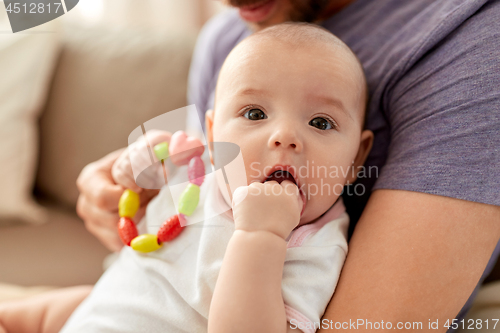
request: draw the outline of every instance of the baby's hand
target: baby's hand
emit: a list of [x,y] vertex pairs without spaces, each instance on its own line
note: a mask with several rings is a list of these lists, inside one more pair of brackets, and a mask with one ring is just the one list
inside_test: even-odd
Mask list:
[[281,183],[274,181],[270,181],[263,183],[254,182],[247,186],[241,186],[234,191],[232,203],[233,209],[233,214],[236,230],[254,231],[261,230],[268,231],[286,239],[290,233],[299,223],[303,204],[298,188],[292,181],[286,180]]

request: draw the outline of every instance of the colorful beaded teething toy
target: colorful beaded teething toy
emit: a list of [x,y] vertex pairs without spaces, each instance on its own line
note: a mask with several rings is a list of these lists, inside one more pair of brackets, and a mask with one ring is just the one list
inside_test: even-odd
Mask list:
[[182,193],[179,199],[179,214],[174,215],[167,219],[160,228],[156,235],[150,234],[139,235],[135,224],[132,220],[140,206],[139,194],[129,189],[125,190],[119,201],[119,212],[120,220],[118,224],[118,232],[121,239],[125,245],[131,246],[134,250],[145,253],[155,251],[162,247],[164,242],[170,241],[177,237],[184,228],[180,222],[185,222],[185,218],[193,213],[199,202],[200,187],[204,180],[205,172],[204,164],[200,156],[203,154],[204,148],[201,142],[195,138],[188,138],[184,132],[178,131],[172,137],[170,143],[164,142],[156,145],[153,149],[156,156],[164,168],[164,160],[171,157],[173,163],[179,166],[188,164],[188,170],[189,184]]

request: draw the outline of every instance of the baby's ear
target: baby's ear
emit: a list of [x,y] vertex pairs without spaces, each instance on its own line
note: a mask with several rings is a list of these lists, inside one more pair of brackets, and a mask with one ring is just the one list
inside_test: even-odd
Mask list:
[[208,110],[205,115],[205,126],[208,142],[207,142],[209,150],[210,158],[212,164],[214,164],[212,150],[213,152],[213,131],[214,115],[214,111],[212,110]]
[[361,134],[360,144],[358,150],[358,152],[353,163],[352,168],[354,168],[354,172],[349,172],[349,175],[347,179],[347,183],[353,183],[357,178],[357,170],[364,165],[364,164],[373,144],[374,136],[373,132],[369,130],[364,130]]

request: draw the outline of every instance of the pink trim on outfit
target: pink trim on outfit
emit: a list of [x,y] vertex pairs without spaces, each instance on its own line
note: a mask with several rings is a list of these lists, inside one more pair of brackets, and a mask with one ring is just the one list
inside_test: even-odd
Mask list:
[[[325,224],[338,218],[345,212],[345,207],[343,203],[342,197],[339,197],[336,203],[322,216],[315,222],[301,226],[293,231],[287,245],[287,248],[300,247],[308,236],[320,230]],[[297,310],[285,304],[285,311],[288,323],[294,318],[296,324],[301,323],[304,328],[300,328],[305,333],[315,333],[316,329],[305,328],[307,326],[315,327],[313,322],[307,317]]]
[[322,216],[315,222],[301,226],[293,231],[291,236],[288,242],[287,248],[300,247],[304,241],[307,236],[317,231],[322,228],[325,224],[336,219],[345,212],[345,207],[343,203],[342,197],[339,197],[336,203]]
[[[286,317],[288,322],[291,322],[291,320],[295,319],[295,322],[291,324],[298,324],[296,325],[303,324],[300,326],[310,326],[314,327],[314,323],[308,318],[297,310],[285,304],[285,309]],[[305,328],[299,328],[305,333],[315,333],[316,331],[315,329]]]

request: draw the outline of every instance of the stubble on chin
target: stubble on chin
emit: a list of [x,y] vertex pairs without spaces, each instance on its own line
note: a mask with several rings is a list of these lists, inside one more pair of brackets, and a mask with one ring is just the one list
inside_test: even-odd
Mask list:
[[[251,30],[258,31],[279,23],[288,21],[297,22],[315,22],[333,0],[287,0],[289,4],[283,4],[288,8],[282,13],[278,13],[273,17],[263,22],[255,23],[247,22],[247,24]],[[224,4],[234,7],[239,7],[256,4],[264,0],[223,0]]]
[[299,22],[315,22],[328,6],[332,0],[290,0],[292,9],[288,15],[288,21]]

